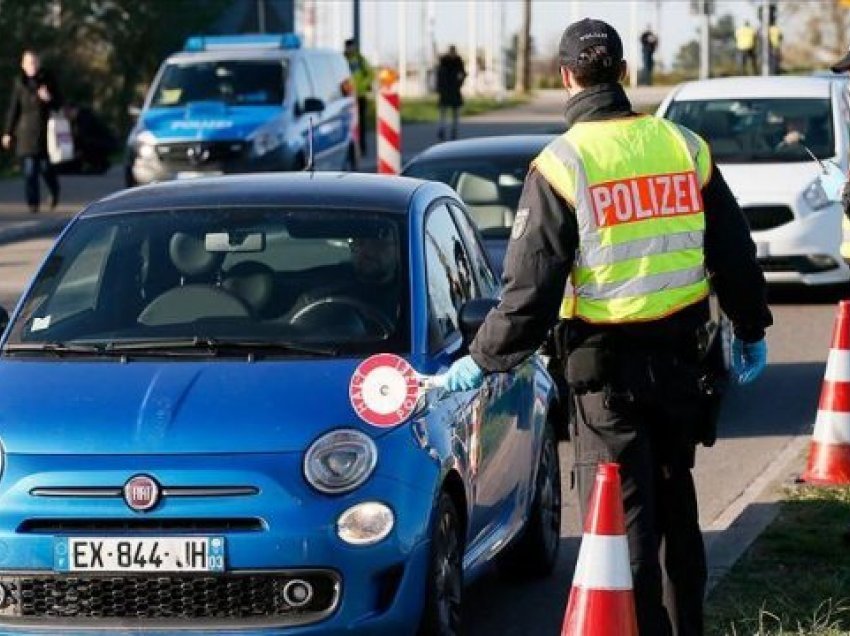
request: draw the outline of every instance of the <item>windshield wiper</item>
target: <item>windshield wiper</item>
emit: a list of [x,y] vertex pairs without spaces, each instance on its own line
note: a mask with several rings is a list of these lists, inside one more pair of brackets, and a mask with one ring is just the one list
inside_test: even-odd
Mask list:
[[46,353],[59,356],[68,355],[92,355],[96,356],[109,355],[103,344],[82,344],[58,342],[35,342],[33,343],[14,343],[6,344],[3,350],[9,353]]
[[225,351],[233,351],[264,352],[275,351],[326,357],[336,357],[339,353],[336,348],[316,346],[289,341],[275,340],[231,340],[206,337],[195,337],[191,338],[165,339],[120,340],[104,343],[105,351],[115,353],[138,353],[182,350],[203,351],[213,355]]

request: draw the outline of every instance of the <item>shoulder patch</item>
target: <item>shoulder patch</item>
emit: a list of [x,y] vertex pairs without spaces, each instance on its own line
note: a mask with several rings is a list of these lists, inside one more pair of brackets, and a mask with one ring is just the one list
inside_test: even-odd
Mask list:
[[514,240],[519,239],[525,232],[527,226],[530,209],[528,208],[519,208],[516,214],[512,228],[511,235],[511,239]]

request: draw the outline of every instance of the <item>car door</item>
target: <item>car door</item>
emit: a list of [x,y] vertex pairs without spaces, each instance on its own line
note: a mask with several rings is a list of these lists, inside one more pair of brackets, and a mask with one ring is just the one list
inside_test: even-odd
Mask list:
[[[459,395],[453,425],[464,429],[456,431],[456,436],[465,453],[472,508],[469,524],[469,549],[490,544],[489,538],[499,531],[501,522],[511,516],[516,485],[513,467],[515,463],[511,442],[517,423],[513,413],[508,409],[506,395],[512,384],[512,374],[497,374],[488,377],[480,390]],[[480,296],[479,286],[474,274],[469,254],[448,205],[441,202],[429,211],[425,224],[425,253],[429,300],[429,347],[433,352],[453,348],[460,355],[460,309],[466,301]]]
[[[493,376],[482,428],[489,435],[501,427],[509,453],[506,457],[488,457],[488,461],[493,465],[495,473],[500,474],[507,482],[505,490],[508,494],[504,504],[503,517],[498,520],[502,527],[502,531],[512,533],[521,527],[532,490],[537,443],[533,426],[534,390],[534,364],[527,360],[513,371]],[[481,297],[497,299],[500,293],[500,286],[488,258],[486,250],[469,216],[460,206],[452,204],[451,209],[467,249],[473,274],[476,280]]]
[[333,56],[326,54],[318,54],[310,58],[310,69],[319,97],[324,103],[325,107],[319,118],[315,133],[317,142],[316,151],[317,167],[326,170],[340,170],[344,162],[348,136],[347,132],[350,125],[345,118],[342,80],[338,77]]

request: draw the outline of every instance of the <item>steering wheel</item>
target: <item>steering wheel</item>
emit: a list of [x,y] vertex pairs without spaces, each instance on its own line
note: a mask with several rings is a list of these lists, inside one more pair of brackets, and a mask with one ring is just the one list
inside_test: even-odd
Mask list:
[[341,295],[330,295],[310,301],[304,306],[297,310],[295,314],[290,318],[290,324],[295,325],[305,320],[306,316],[325,305],[341,304],[353,308],[363,318],[379,327],[381,339],[389,339],[395,328],[394,323],[382,312],[373,306],[353,297]]

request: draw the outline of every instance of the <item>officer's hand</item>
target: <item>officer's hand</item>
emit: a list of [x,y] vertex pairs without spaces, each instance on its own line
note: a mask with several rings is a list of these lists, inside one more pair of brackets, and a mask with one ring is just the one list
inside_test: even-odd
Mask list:
[[10,135],[5,133],[2,137],[2,147],[5,149],[9,149],[11,146],[12,139]]
[[483,371],[471,357],[468,355],[454,362],[442,379],[441,384],[450,392],[466,391],[479,388],[483,384],[484,376]]
[[741,341],[737,338],[732,339],[732,370],[735,380],[742,385],[751,383],[763,372],[767,363],[767,345],[764,339],[750,343]]

